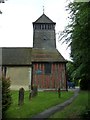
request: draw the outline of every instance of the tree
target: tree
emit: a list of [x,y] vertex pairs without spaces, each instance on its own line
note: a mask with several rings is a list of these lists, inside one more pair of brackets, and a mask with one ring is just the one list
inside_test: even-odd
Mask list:
[[73,77],[74,67],[73,62],[69,61],[68,62],[66,65],[67,71],[67,77],[68,81],[73,81]]
[[75,78],[77,78],[81,79],[81,89],[86,89],[90,88],[88,83],[90,78],[89,76],[90,72],[90,67],[89,63],[90,59],[90,51],[89,53],[90,49],[90,2],[72,2],[74,3],[69,3],[67,11],[68,9],[69,13],[70,16],[69,17],[70,21],[68,25],[66,27],[62,34],[61,39],[64,38],[65,38],[65,42],[69,42],[69,44],[71,48],[71,55],[74,65],[75,70],[74,71]]
[[76,76],[76,69],[73,61],[68,61],[67,65],[66,63],[67,73],[67,80],[75,83],[75,85],[77,85],[78,87],[80,78],[79,76]]
[[6,116],[6,112],[10,105],[12,100],[11,99],[10,86],[10,78],[5,78],[7,77],[3,76],[0,78],[0,81],[2,81],[2,117],[5,118]]

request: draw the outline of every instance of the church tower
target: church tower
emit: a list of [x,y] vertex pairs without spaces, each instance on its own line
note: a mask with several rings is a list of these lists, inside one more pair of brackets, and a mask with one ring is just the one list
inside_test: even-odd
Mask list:
[[[56,48],[55,26],[56,23],[54,22],[50,19],[43,13],[34,23],[33,21],[33,48],[26,48],[20,47],[12,48],[6,47],[8,48],[1,48],[2,52],[2,61],[1,65],[3,68],[1,71],[2,74],[3,72],[6,76],[10,76],[11,80],[12,78],[11,85],[12,85],[11,88],[14,89],[19,89],[21,85],[22,86],[28,89],[28,85],[32,87],[30,88],[33,88],[33,86],[37,86],[38,90],[51,90],[49,91],[57,90],[57,88],[60,88],[60,90],[67,90],[66,70],[66,62],[67,62],[64,58]],[[18,57],[18,61],[17,59]]]
[[31,85],[35,85],[38,86],[38,89],[53,89],[62,88],[60,89],[66,90],[66,68],[65,70],[66,61],[56,48],[56,42],[55,29],[55,25],[56,23],[54,22],[43,13],[34,23],[33,21],[33,45],[31,58],[32,66],[32,81]]
[[55,28],[55,24],[57,24],[50,19],[43,13],[34,23],[33,21],[33,47],[36,48],[40,48],[51,49],[55,49],[56,47],[56,43]]

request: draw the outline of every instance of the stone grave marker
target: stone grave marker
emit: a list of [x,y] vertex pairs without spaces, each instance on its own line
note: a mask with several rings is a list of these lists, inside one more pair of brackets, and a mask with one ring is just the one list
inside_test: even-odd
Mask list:
[[60,99],[61,95],[61,91],[59,87],[58,89],[58,96]]
[[19,91],[19,96],[18,101],[18,105],[23,105],[24,103],[24,88],[20,88]]
[[32,92],[31,85],[29,85],[29,101],[32,97]]

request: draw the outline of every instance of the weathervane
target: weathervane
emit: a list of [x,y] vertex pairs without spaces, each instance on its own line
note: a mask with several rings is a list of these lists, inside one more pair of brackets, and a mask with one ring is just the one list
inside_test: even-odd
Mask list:
[[43,5],[43,15],[45,11],[44,6]]

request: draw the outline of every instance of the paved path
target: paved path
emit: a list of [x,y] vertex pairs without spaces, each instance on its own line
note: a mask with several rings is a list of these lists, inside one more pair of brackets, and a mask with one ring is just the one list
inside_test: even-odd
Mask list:
[[63,103],[57,105],[48,109],[46,109],[46,110],[31,118],[30,120],[32,120],[36,118],[37,119],[38,118],[42,119],[46,119],[50,117],[50,116],[56,112],[61,110],[65,108],[63,107],[65,107],[70,104],[71,104],[73,100],[77,97],[79,90],[79,88],[75,88],[77,89],[73,89],[71,90],[75,91],[74,96],[72,97],[68,100]]

